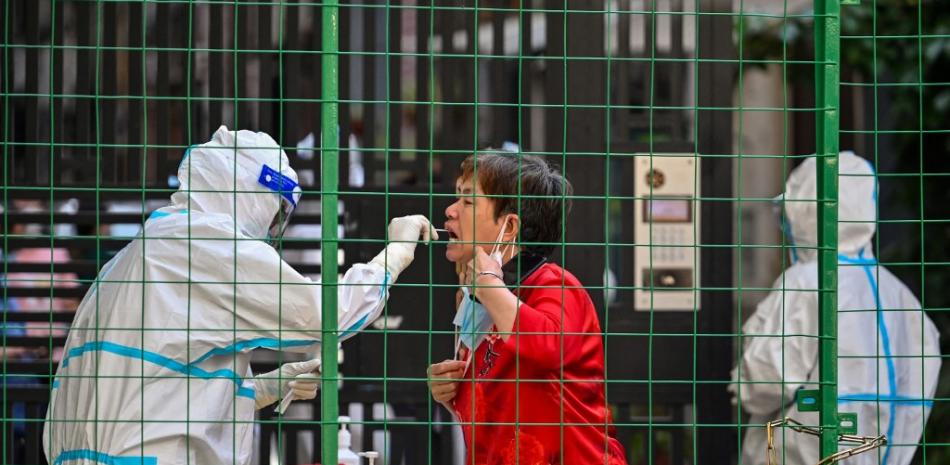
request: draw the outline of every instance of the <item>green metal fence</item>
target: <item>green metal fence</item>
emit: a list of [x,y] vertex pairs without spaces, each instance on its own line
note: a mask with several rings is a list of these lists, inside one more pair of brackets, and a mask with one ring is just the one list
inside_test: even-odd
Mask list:
[[[675,0],[243,1],[8,1],[2,6],[3,242],[3,463],[44,463],[43,420],[73,313],[87,291],[104,281],[97,274],[177,188],[177,167],[191,146],[205,142],[219,125],[270,133],[287,153],[306,193],[291,222],[301,228],[278,242],[279,253],[301,273],[322,278],[322,346],[322,387],[317,399],[286,418],[263,410],[254,422],[256,463],[337,463],[338,415],[358,414],[355,449],[378,449],[386,463],[469,463],[454,418],[428,395],[426,367],[451,356],[457,278],[440,243],[418,246],[415,262],[394,285],[382,318],[338,349],[337,294],[341,272],[371,258],[387,242],[386,223],[395,216],[420,212],[441,225],[464,157],[489,147],[545,157],[575,186],[569,211],[553,259],[581,279],[597,310],[604,350],[606,400],[629,464],[745,463],[746,433],[767,428],[728,391],[745,342],[759,336],[740,329],[768,293],[789,291],[772,286],[796,249],[817,253],[816,333],[765,336],[817,342],[817,374],[798,396],[815,396],[817,443],[785,426],[775,432],[783,444],[776,457],[790,462],[789,447],[814,447],[821,458],[838,453],[850,409],[838,405],[842,339],[868,337],[839,326],[839,150],[854,149],[875,167],[877,214],[872,255],[906,284],[944,336],[950,331],[947,259],[950,128],[950,8],[944,2]],[[783,236],[772,206],[794,167],[815,155],[817,244],[804,247]],[[933,406],[912,464],[950,461],[950,379],[943,368],[935,396],[917,401]],[[783,398],[770,420],[802,418],[793,398]],[[293,358],[263,355],[251,360],[256,373]],[[664,224],[656,199],[685,201]],[[783,385],[796,380],[745,381],[740,366],[738,389],[757,383]],[[905,354],[921,364],[943,355]],[[689,283],[668,291],[664,278]],[[888,460],[883,448],[863,453]],[[677,182],[683,190],[665,194]]]
[[816,122],[816,154],[820,153],[825,159],[820,161],[817,175],[818,225],[818,284],[820,320],[819,327],[819,373],[820,408],[819,422],[822,429],[820,452],[821,458],[831,455],[838,451],[837,370],[838,336],[837,313],[838,212],[837,165],[839,120],[837,112],[838,102],[840,29],[838,24],[839,6],[833,2],[820,2],[815,2],[815,50],[816,72],[815,82]]

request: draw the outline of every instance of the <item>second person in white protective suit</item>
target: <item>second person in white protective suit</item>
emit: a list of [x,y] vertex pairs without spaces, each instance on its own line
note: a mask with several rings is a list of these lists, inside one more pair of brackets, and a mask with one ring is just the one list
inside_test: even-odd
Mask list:
[[[872,252],[877,215],[877,181],[870,163],[850,152],[841,152],[839,162],[838,282],[837,286],[838,320],[838,411],[858,413],[858,436],[886,435],[887,445],[842,461],[849,465],[906,465],[911,461],[932,407],[941,364],[938,331],[910,290],[886,268],[878,264]],[[816,159],[812,156],[790,174],[786,184],[783,225],[792,254],[793,264],[776,280],[773,289],[742,328],[744,350],[738,365],[733,371],[733,380],[742,382],[729,386],[744,410],[751,415],[743,442],[741,464],[766,464],[766,422],[789,416],[807,425],[818,425],[818,412],[799,412],[795,405],[796,393],[801,388],[816,389],[819,374],[818,345],[818,270],[817,266]],[[814,465],[820,461],[818,438],[786,429],[775,432],[777,463],[801,465]]]
[[[178,171],[180,187],[171,197],[171,204],[154,212],[145,224],[142,233],[105,265],[79,307],[67,340],[64,357],[54,380],[43,438],[47,461],[52,464],[239,465],[251,462],[254,410],[270,405],[289,393],[294,398],[314,398],[318,382],[308,374],[318,368],[315,361],[283,364],[277,371],[254,377],[249,366],[250,352],[257,348],[308,353],[316,351],[321,335],[321,286],[295,271],[265,240],[279,237],[302,192],[286,155],[268,134],[230,130],[222,125],[209,142],[188,149]],[[339,284],[338,326],[342,340],[355,334],[380,316],[391,284],[412,261],[417,241],[436,237],[428,220],[420,215],[394,219],[389,226],[390,244],[371,262],[350,267]]]

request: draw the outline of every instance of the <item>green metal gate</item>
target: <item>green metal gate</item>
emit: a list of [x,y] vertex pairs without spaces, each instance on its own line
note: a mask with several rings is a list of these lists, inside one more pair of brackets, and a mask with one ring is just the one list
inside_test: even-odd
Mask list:
[[[453,193],[457,165],[465,156],[488,147],[505,146],[555,162],[577,188],[557,258],[584,282],[599,312],[606,355],[607,397],[630,463],[740,463],[744,432],[766,426],[747,422],[741,406],[729,406],[729,369],[741,353],[742,324],[777,272],[789,266],[785,253],[796,247],[778,234],[761,233],[762,218],[792,168],[811,153],[817,157],[818,309],[819,382],[815,393],[822,458],[838,453],[842,421],[854,421],[838,404],[838,342],[850,334],[838,325],[838,153],[843,148],[857,149],[876,166],[881,192],[874,255],[910,286],[944,335],[950,334],[948,275],[950,138],[950,7],[938,0],[876,1],[611,0],[199,1],[8,0],[2,5],[3,245],[3,463],[43,463],[39,432],[72,312],[109,258],[135,236],[115,232],[137,227],[175,189],[174,174],[187,147],[203,142],[219,124],[270,132],[309,179],[308,206],[295,215],[295,224],[320,227],[321,236],[285,239],[279,247],[302,272],[323,278],[322,388],[310,418],[291,420],[263,413],[256,425],[283,450],[297,447],[297,435],[309,431],[322,463],[337,463],[337,418],[348,404],[402,409],[355,423],[365,430],[364,447],[380,432],[385,456],[401,443],[425,446],[425,453],[400,452],[407,462],[443,463],[452,457],[451,421],[427,393],[424,367],[441,359],[453,334],[446,308],[457,285],[435,246],[420,251],[414,266],[394,288],[382,322],[342,346],[347,359],[338,365],[337,290],[339,275],[351,264],[365,262],[386,242],[385,223],[393,216],[421,212],[437,222]],[[663,246],[635,242],[637,210],[649,193],[634,188],[638,155],[654,163],[672,152],[693,159],[694,242],[679,246],[692,255],[694,302],[671,313],[655,303],[656,279],[636,280],[635,250]],[[950,382],[945,368],[914,464],[950,461]],[[49,261],[26,258],[29,251],[48,251]],[[649,305],[635,303],[641,293],[649,294]],[[773,130],[757,135],[767,119]],[[318,249],[320,261],[303,258]]]

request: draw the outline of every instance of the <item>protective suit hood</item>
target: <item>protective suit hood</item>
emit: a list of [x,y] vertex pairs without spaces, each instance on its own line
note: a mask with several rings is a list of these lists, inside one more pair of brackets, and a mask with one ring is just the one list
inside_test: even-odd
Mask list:
[[263,166],[268,166],[286,179],[292,181],[284,197],[291,197],[295,206],[301,192],[296,172],[290,167],[289,159],[277,143],[267,133],[242,130],[232,132],[223,124],[214,134],[210,141],[189,148],[178,170],[179,190],[172,195],[173,208],[226,216],[235,226],[236,230],[251,238],[265,239],[271,224],[281,207],[282,195],[261,183]]
[[[842,151],[839,156],[839,195],[838,252],[847,255],[853,255],[870,243],[876,228],[877,183],[874,171],[869,162],[850,151]],[[809,157],[798,167],[792,171],[787,180],[785,193],[778,199],[784,203],[786,224],[784,229],[791,246],[795,246],[792,253],[796,261],[810,261],[816,259],[817,230],[816,157]]]

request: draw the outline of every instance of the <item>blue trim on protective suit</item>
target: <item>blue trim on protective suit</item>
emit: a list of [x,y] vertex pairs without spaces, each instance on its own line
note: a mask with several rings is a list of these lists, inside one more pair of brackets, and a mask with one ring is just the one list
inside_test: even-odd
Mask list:
[[77,357],[89,352],[95,352],[102,351],[130,358],[143,360],[186,375],[206,379],[221,378],[230,379],[238,386],[237,395],[254,399],[255,395],[254,389],[243,387],[243,379],[231,370],[223,369],[209,372],[191,365],[187,365],[159,354],[106,341],[92,341],[69,350],[62,363],[63,368],[68,367],[70,358]]
[[791,228],[791,222],[783,212],[781,216],[781,228],[783,232],[787,239],[791,253],[792,264],[796,264],[799,260],[793,234]]
[[359,330],[363,325],[366,321],[369,315],[365,315],[353,325],[352,325],[340,335],[341,338],[353,333]]
[[[882,395],[875,393],[854,393],[841,396],[838,399],[838,403],[863,402],[892,402],[898,404],[898,406],[907,406],[916,407],[922,405],[929,408],[933,406],[933,399],[917,398],[913,398],[905,396],[894,396]],[[912,405],[900,405],[902,404],[914,404]]]
[[847,264],[853,264],[865,266],[875,266],[879,263],[875,259],[871,258],[863,258],[863,249],[858,258],[849,257],[842,254],[838,254],[838,261],[843,262]]
[[92,284],[88,295],[93,296],[98,290],[98,286],[100,282],[105,280],[107,276],[115,266],[117,262],[115,256],[109,261],[107,262],[101,271],[99,276]]
[[873,198],[876,204],[878,200],[878,184],[876,174],[874,167],[869,160],[865,159],[864,160],[870,169],[874,183]]
[[[321,343],[321,340],[316,338],[311,340],[281,340],[273,338],[258,338],[253,340],[243,341],[225,347],[212,349],[190,363],[194,365],[199,364],[216,355],[225,355],[246,350],[260,348],[279,350],[294,347],[298,347]],[[368,314],[348,328],[341,335],[341,338],[359,330],[366,322]],[[380,293],[381,300],[385,294],[386,289],[391,278],[391,274],[386,271]]]
[[243,341],[224,347],[212,349],[203,355],[191,362],[193,366],[201,363],[214,356],[231,354],[237,352],[241,352],[258,348],[263,348],[277,350],[295,347],[308,346],[316,343],[320,343],[320,339],[306,340],[281,340],[273,338],[259,338],[250,340]]
[[183,164],[188,158],[192,149],[197,146],[195,145],[190,145],[192,146],[187,147],[176,171],[180,171]]
[[[886,363],[889,394],[884,397],[894,399],[898,398],[896,376],[896,372],[890,346],[889,333],[884,318],[878,285],[871,270],[871,266],[877,266],[877,261],[872,258],[865,258],[861,249],[855,259],[842,254],[838,254],[839,262],[860,265],[864,271],[874,294],[878,327],[881,337],[881,343]],[[890,416],[886,433],[888,438],[893,438],[894,431],[897,402],[891,402],[889,406]],[[890,442],[885,448],[882,465],[887,464],[891,448]]]
[[[345,337],[360,330],[366,323],[369,315],[364,315],[362,318],[341,333],[340,338]],[[384,299],[385,293],[388,287],[391,275],[387,270],[384,276],[384,280],[381,286],[380,291],[380,300]]]
[[159,210],[154,210],[147,220],[150,220],[164,217],[169,216],[173,214],[187,214],[189,209],[182,209],[176,212],[166,212]]
[[384,278],[384,280],[380,289],[380,296],[379,296],[381,300],[384,298],[386,290],[388,289],[390,278],[391,280],[391,274],[389,271],[385,271]]
[[157,457],[151,456],[146,457],[140,456],[127,456],[123,457],[115,456],[111,456],[102,452],[85,449],[80,449],[76,450],[70,450],[61,452],[53,462],[53,465],[59,465],[66,461],[85,460],[89,460],[108,465],[158,465],[158,461]]

